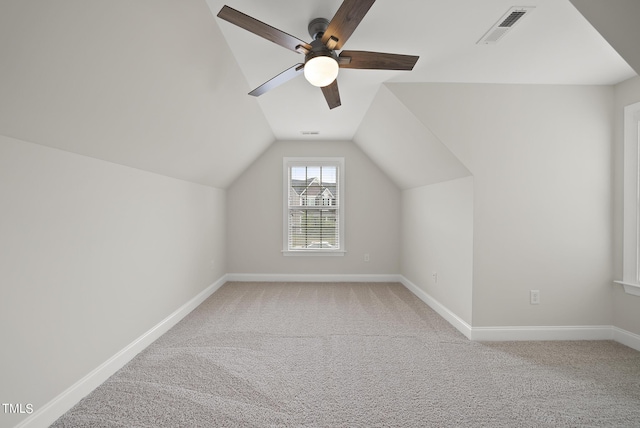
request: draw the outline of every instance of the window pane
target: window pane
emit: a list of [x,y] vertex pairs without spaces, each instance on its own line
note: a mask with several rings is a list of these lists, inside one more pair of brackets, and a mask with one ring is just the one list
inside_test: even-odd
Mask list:
[[291,210],[289,222],[289,247],[292,249],[339,249],[339,232],[337,210],[329,210],[307,209],[305,210]]
[[306,177],[310,182],[313,178],[317,178],[319,181],[321,168],[320,166],[308,166],[307,169],[307,173]]
[[322,180],[323,184],[328,185],[335,185],[337,181],[337,167],[333,166],[323,166],[322,169]]
[[291,168],[291,179],[305,181],[306,179],[306,167],[302,166],[294,166],[292,167]]
[[310,161],[311,165],[306,165],[299,163],[297,165],[287,164],[288,217],[286,227],[286,248],[290,250],[341,250],[339,197],[341,162],[328,162],[323,165]]

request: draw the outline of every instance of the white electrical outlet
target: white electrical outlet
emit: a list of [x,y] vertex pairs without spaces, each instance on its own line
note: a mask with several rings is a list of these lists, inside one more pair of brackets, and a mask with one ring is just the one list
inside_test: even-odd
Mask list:
[[369,262],[370,261],[370,257],[369,253],[365,253],[364,256],[364,260],[365,262]]
[[438,282],[438,274],[437,272],[433,272],[432,276],[435,284],[436,283]]
[[540,304],[540,291],[538,290],[530,290],[530,304],[535,305]]

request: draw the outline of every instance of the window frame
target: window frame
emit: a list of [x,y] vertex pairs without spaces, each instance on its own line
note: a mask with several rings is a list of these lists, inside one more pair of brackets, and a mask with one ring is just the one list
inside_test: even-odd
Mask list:
[[624,113],[624,165],[623,172],[624,176],[623,205],[623,277],[621,281],[614,281],[624,286],[625,292],[632,295],[640,296],[640,102],[625,106]]
[[[345,246],[345,207],[344,203],[345,199],[345,162],[343,157],[283,157],[283,191],[282,195],[283,203],[283,248],[282,252],[284,256],[342,256],[346,253]],[[296,166],[318,167],[325,166],[336,166],[338,171],[337,188],[338,197],[337,208],[338,225],[339,229],[338,235],[339,245],[338,249],[329,248],[325,249],[289,249],[289,206],[290,168]],[[320,207],[325,206],[321,204],[316,206]]]

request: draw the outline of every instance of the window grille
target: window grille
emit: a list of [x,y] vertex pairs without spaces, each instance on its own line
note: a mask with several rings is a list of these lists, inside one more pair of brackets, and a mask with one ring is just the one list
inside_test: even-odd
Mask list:
[[285,158],[285,187],[286,203],[285,212],[286,216],[285,227],[285,252],[313,253],[311,252],[334,253],[343,252],[343,224],[342,215],[343,207],[342,196],[343,166],[344,162],[341,158],[305,159]]

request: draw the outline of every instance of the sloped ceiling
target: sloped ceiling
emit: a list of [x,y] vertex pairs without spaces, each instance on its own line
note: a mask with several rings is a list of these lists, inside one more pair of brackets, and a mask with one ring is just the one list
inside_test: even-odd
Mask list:
[[[451,162],[453,175],[464,173],[464,161],[452,146],[442,150],[425,127],[419,128],[409,108],[380,85],[384,83],[458,82],[554,84],[614,84],[637,74],[567,0],[532,0],[525,3],[536,8],[498,44],[489,46],[475,43],[513,4],[510,0],[377,0],[345,47],[349,49],[414,54],[421,56],[413,72],[341,70],[339,82],[343,106],[329,111],[320,91],[300,77],[256,99],[246,93],[303,58],[215,17],[224,3],[307,41],[307,24],[313,17],[332,17],[342,0],[299,1],[295,0],[107,0],[3,0],[0,4],[0,134],[215,187],[225,188],[275,140],[354,140],[374,158],[385,150],[374,128],[388,134],[403,132],[400,124],[413,124],[417,133],[401,154],[407,160],[433,155],[432,148],[446,158],[452,153],[460,162]],[[399,171],[399,165],[383,166],[401,188],[440,179],[416,172]],[[388,121],[384,132],[375,119],[386,109],[395,113],[398,122]],[[319,131],[316,137],[301,137],[301,131]]]
[[599,32],[639,75],[640,73],[640,50],[637,45],[640,40],[640,0],[618,0],[612,1],[590,0],[571,0],[572,4],[578,9]]
[[379,90],[360,127],[354,138],[354,142],[362,148],[375,163],[402,189],[432,184],[472,175],[469,171],[451,151],[388,89],[384,84]]
[[255,100],[245,96],[248,87],[206,4],[198,0],[111,0],[107,1],[91,0],[3,0],[0,5],[0,134],[182,179],[217,187],[224,188],[275,140],[273,134]]

